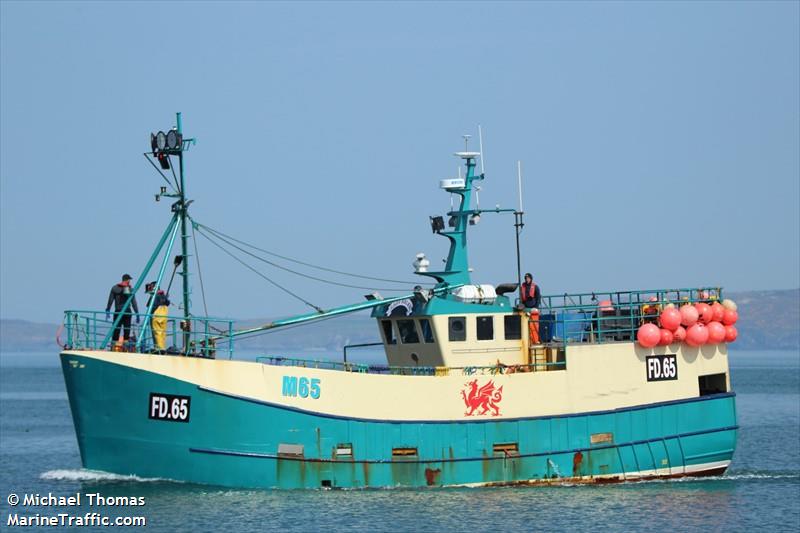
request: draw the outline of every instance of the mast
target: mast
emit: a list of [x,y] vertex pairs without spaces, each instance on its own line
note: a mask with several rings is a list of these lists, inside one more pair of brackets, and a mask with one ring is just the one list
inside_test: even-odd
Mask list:
[[458,210],[452,210],[447,213],[449,230],[445,228],[444,217],[430,216],[432,231],[447,238],[450,243],[449,251],[444,270],[440,271],[417,271],[419,275],[431,277],[437,280],[437,287],[471,284],[471,279],[468,258],[467,233],[470,225],[477,223],[481,214],[489,212],[500,213],[514,213],[516,209],[502,209],[498,206],[493,209],[485,210],[471,208],[471,202],[474,182],[484,180],[485,176],[483,172],[475,174],[476,158],[482,154],[478,152],[469,152],[466,143],[470,136],[465,135],[465,151],[453,154],[463,160],[466,167],[466,174],[464,178],[440,180],[440,187],[449,193],[459,196]]
[[[188,248],[187,207],[185,190],[183,150],[178,152],[179,164],[179,194],[178,209],[181,225],[181,247],[182,259],[183,296],[184,318],[186,324],[184,330],[184,350],[188,350],[190,333],[189,329],[190,325],[190,296],[189,281]],[[177,132],[182,137],[182,129],[181,112],[177,112],[176,117]]]

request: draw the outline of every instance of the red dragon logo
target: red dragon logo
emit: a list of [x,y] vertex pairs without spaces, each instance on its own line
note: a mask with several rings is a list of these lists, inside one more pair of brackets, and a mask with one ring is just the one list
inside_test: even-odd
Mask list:
[[[487,414],[490,409],[493,411],[491,416],[500,416],[498,403],[502,400],[502,393],[503,387],[496,388],[492,380],[479,388],[477,379],[465,384],[465,389],[461,391],[464,402],[468,410],[465,412],[465,416],[482,415]],[[479,409],[483,410],[478,413],[474,412]]]

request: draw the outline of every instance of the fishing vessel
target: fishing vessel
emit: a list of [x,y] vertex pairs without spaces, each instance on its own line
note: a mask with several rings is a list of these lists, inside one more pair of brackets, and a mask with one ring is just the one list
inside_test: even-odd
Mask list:
[[[723,299],[722,288],[710,287],[543,295],[536,310],[520,304],[519,254],[516,283],[474,283],[468,259],[467,235],[479,217],[494,214],[513,215],[518,239],[523,225],[523,209],[472,208],[476,184],[487,177],[475,170],[480,153],[466,150],[455,154],[463,163],[464,176],[439,182],[440,189],[459,200],[446,215],[430,217],[432,233],[449,241],[449,251],[442,270],[433,270],[424,254],[417,255],[413,270],[423,281],[397,297],[373,293],[353,304],[280,319],[257,327],[239,328],[230,320],[192,314],[189,264],[191,231],[209,229],[189,215],[183,161],[194,140],[183,136],[180,113],[175,128],[151,135],[151,150],[144,154],[167,182],[155,199],[171,199],[171,219],[131,292],[136,295],[145,280],[155,278],[149,292],[167,291],[178,271],[182,288],[181,312],[156,325],[153,299],[137,314],[132,312],[130,296],[121,312],[108,317],[104,311],[66,310],[61,361],[83,467],[114,473],[236,487],[279,488],[343,488],[461,486],[609,482],[722,474],[732,461],[738,428],[726,345],[735,339],[736,304]],[[362,364],[342,360],[268,355],[251,360],[236,359],[235,343],[261,332],[369,309],[375,321],[375,331],[386,354],[386,364]],[[141,330],[128,340],[112,337],[127,312],[141,321]]]

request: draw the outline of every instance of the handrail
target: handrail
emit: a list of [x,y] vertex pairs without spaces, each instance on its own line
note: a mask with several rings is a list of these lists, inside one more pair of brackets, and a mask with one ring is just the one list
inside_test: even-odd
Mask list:
[[582,293],[543,296],[539,321],[541,343],[547,344],[602,343],[635,340],[638,327],[647,322],[657,323],[660,311],[669,304],[681,305],[722,300],[722,287],[702,287],[696,288],[662,289],[648,290]]
[[[216,357],[219,350],[227,351],[228,358],[233,358],[233,320],[224,318],[192,316],[188,320],[183,316],[169,315],[158,317],[166,321],[166,327],[163,332],[165,344],[161,349],[156,347],[156,340],[152,327],[147,327],[155,315],[144,313],[110,313],[94,310],[66,310],[64,317],[67,349],[78,349],[124,351],[144,353],[165,353],[173,355],[191,355],[211,358]],[[130,316],[131,320],[128,339],[111,339],[116,329],[119,336],[125,332],[122,323],[122,316]],[[182,343],[184,336],[189,340],[186,344]]]
[[[604,300],[610,300],[615,305],[632,305],[649,303],[650,298],[655,297],[658,303],[664,304],[669,303],[692,303],[711,300],[722,300],[722,287],[701,287],[697,288],[669,288],[623,291],[598,291],[579,293],[570,293],[542,295],[543,309],[577,309],[595,306]],[[562,302],[569,300],[573,302],[577,300],[578,304],[569,304],[563,303],[553,305],[560,300]]]
[[348,348],[357,348],[366,347],[379,346],[383,346],[383,342],[373,342],[369,343],[348,344],[343,347],[343,362],[347,364],[347,352]]
[[512,365],[462,366],[454,367],[432,366],[397,366],[361,363],[342,362],[331,360],[307,359],[288,357],[278,355],[256,356],[256,362],[276,366],[284,366],[363,373],[401,375],[440,376],[449,375],[451,371],[458,371],[467,376],[479,374],[486,375],[510,374],[534,371],[539,368],[566,367],[566,362],[548,362]]

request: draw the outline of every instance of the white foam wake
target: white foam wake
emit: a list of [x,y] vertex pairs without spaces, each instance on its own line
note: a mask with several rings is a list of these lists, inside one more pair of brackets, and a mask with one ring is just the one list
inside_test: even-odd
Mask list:
[[[726,480],[730,480],[773,479],[800,479],[800,474],[787,474],[777,473],[773,474],[763,473],[734,473],[730,474],[726,474],[721,476],[716,476],[705,479]],[[695,478],[701,481],[702,478]]]
[[46,480],[69,481],[108,482],[150,482],[173,481],[162,478],[144,478],[133,475],[124,475],[85,469],[58,469],[48,471],[41,474],[40,478]]

